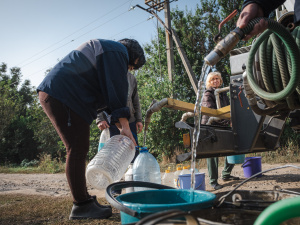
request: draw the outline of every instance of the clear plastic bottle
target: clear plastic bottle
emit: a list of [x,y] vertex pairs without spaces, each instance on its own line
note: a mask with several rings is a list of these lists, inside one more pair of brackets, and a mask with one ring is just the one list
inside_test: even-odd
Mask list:
[[[133,180],[136,181],[152,182],[153,183],[161,184],[161,177],[160,168],[158,163],[154,156],[147,151],[149,150],[145,147],[142,147],[140,153],[135,160],[133,166]],[[133,191],[153,190],[151,188],[135,187]]]
[[126,170],[128,166],[134,157],[135,153],[135,147],[131,139],[123,135],[116,135],[109,139],[102,149],[96,155],[90,162],[87,166],[86,172],[86,176],[87,180],[94,188],[99,189],[104,189],[110,184],[115,181],[119,181],[122,177]]
[[101,133],[98,147],[98,152],[102,149],[105,143],[110,139],[110,135],[109,128],[104,129]]
[[[133,181],[133,163],[131,163],[128,168],[127,172],[125,174],[125,181]],[[126,193],[134,192],[134,188],[132,187],[128,187],[130,188],[125,188]]]
[[182,170],[182,167],[178,166],[176,169],[176,172],[174,174],[174,184],[173,184],[175,188],[178,188],[177,181],[178,181],[178,177],[180,174]]
[[188,168],[188,166],[183,166],[183,169],[180,173],[180,175],[187,174],[191,174],[191,172]]
[[163,177],[162,178],[162,184],[165,185],[172,187],[173,187],[174,177],[174,173],[170,172],[170,170],[165,170],[165,173]]

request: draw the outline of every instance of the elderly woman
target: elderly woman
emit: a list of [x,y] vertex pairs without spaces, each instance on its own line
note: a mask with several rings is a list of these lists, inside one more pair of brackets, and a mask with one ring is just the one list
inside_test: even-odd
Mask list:
[[[205,107],[217,109],[216,98],[214,94],[215,89],[220,88],[223,82],[220,72],[212,72],[208,74],[206,82],[206,90],[203,97],[202,104]],[[218,160],[217,156],[212,158],[207,158],[208,171],[210,179],[210,185],[216,190],[223,188],[223,186],[218,183]],[[230,175],[233,168],[235,164],[228,164],[226,156],[225,159],[225,163],[224,168],[222,172],[222,179],[225,181],[234,180],[238,180],[240,177],[235,177]],[[225,92],[222,92],[219,94],[221,107],[224,107],[230,104],[229,100]],[[222,119],[223,120],[213,121],[211,125],[229,126],[230,122],[231,121]],[[203,115],[201,120],[201,124],[207,124],[208,120],[209,120],[209,116]]]

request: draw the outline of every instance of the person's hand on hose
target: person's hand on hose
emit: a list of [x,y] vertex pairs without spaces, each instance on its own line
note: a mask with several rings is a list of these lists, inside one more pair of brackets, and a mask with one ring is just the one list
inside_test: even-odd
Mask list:
[[[262,9],[261,6],[255,3],[251,3],[246,6],[240,14],[236,26],[242,29],[243,28],[245,28],[250,20],[259,17],[264,17],[264,14]],[[263,20],[260,20],[260,22],[256,24],[255,25],[252,31],[243,38],[244,41],[246,41],[258,34],[263,32],[263,31],[267,29],[268,24],[267,21]]]

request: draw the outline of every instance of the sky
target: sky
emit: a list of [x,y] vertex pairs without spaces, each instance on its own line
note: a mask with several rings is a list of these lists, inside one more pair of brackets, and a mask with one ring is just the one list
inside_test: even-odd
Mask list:
[[[31,81],[31,85],[37,87],[44,78],[46,70],[54,66],[56,63],[70,52],[88,40],[97,38],[115,40],[119,40],[123,38],[132,38],[137,40],[142,46],[149,42],[153,39],[157,38],[157,20],[148,18],[152,15],[137,7],[133,10],[128,10],[133,6],[138,4],[144,8],[148,8],[144,0],[46,0],[0,0],[0,25],[1,29],[0,40],[0,63],[7,63],[8,69],[16,66],[21,68],[22,76],[22,82],[26,79]],[[170,3],[171,10],[177,7],[181,10],[193,10],[200,1],[198,0],[178,0]],[[164,22],[164,12],[163,10],[157,14]]]

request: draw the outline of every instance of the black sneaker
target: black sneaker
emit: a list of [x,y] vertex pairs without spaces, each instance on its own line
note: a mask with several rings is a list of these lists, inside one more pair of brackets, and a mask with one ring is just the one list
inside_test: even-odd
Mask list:
[[222,180],[225,181],[238,180],[241,178],[233,176],[229,175],[231,176],[226,177],[222,177]]
[[217,183],[218,184],[211,184],[212,188],[216,190],[222,189],[224,186]]
[[111,208],[103,207],[99,207],[94,198],[93,198],[81,203],[74,203],[69,218],[71,220],[90,219],[106,219],[112,216],[112,210]]

